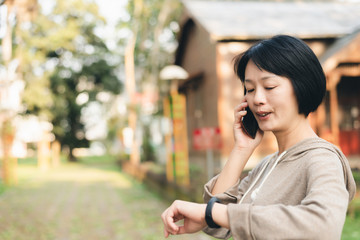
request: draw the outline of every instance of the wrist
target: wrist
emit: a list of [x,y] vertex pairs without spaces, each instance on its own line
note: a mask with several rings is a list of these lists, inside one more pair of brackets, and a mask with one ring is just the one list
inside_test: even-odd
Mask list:
[[233,149],[231,150],[239,152],[250,153],[250,154],[255,150],[256,146],[252,145],[252,144],[244,146],[242,144],[235,142],[233,146]]
[[238,162],[240,158],[241,160],[242,161],[247,161],[253,153],[254,149],[250,148],[251,147],[246,148],[242,147],[234,146],[230,154],[229,160],[234,159],[236,159],[236,162]]
[[213,219],[216,224],[220,225],[224,228],[230,229],[229,228],[229,222],[227,210],[227,205],[219,203],[215,203],[213,207],[212,213],[213,215]]

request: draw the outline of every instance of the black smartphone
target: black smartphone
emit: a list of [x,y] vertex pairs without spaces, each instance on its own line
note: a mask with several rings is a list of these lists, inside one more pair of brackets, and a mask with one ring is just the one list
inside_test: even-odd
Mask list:
[[252,112],[249,107],[246,107],[247,114],[243,117],[241,122],[244,132],[250,137],[254,139],[259,128],[258,124]]

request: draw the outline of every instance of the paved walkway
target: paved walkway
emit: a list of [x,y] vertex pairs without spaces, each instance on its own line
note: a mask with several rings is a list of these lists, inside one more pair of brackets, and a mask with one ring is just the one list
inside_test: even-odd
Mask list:
[[[20,180],[18,186],[6,190],[0,197],[0,240],[121,240],[126,239],[133,240],[153,240],[164,239],[160,214],[169,205],[140,184],[120,172],[113,166],[94,166],[78,164],[68,164],[42,173],[34,166],[19,166],[18,173]],[[206,240],[211,238],[202,233],[194,235],[172,236],[168,239],[185,239]]]

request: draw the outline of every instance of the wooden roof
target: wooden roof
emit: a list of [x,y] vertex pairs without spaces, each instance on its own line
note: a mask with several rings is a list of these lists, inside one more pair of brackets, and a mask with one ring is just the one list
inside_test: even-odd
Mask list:
[[342,62],[353,63],[360,63],[360,28],[352,33],[340,38],[331,45],[327,50],[319,59],[323,66],[325,73],[332,69],[336,68],[338,64]]
[[213,1],[183,0],[184,5],[190,17],[197,23],[203,26],[210,35],[212,39],[217,41],[232,40],[238,40],[261,39],[270,37],[277,34],[287,34],[303,38],[337,38],[351,33],[360,27],[360,3],[352,2],[266,2],[220,1]]

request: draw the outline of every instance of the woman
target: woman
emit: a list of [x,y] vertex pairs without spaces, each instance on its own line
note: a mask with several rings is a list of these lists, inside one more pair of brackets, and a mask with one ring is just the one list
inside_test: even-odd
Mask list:
[[[250,239],[340,239],[349,201],[353,198],[356,190],[354,180],[346,158],[337,147],[318,137],[311,127],[307,118],[310,112],[315,111],[320,104],[326,91],[326,80],[320,64],[314,53],[303,41],[290,36],[280,35],[258,43],[242,54],[236,57],[234,68],[237,75],[244,84],[246,91],[244,99],[234,110],[234,132],[235,144],[227,162],[221,172],[205,185],[204,201],[209,204],[200,204],[176,200],[162,215],[165,236],[196,232],[202,229],[207,233],[217,238]],[[270,131],[275,135],[278,146],[278,152],[264,158],[240,183],[239,178],[249,158],[261,141],[264,131]],[[246,107],[250,109],[258,122],[259,128],[254,139],[247,136],[242,128],[241,120],[247,114]],[[184,226],[178,226],[174,223],[184,218]]]

